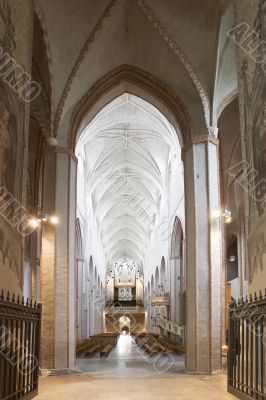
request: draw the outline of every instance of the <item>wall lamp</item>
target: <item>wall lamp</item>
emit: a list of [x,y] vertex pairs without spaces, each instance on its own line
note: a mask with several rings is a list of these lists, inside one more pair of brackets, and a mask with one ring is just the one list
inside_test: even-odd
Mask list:
[[219,217],[223,217],[226,223],[230,223],[232,220],[232,211],[227,207],[223,209],[220,209],[216,208],[214,212],[214,217],[218,218]]
[[30,225],[34,228],[38,228],[41,224],[41,223],[45,223],[48,222],[54,225],[58,224],[59,222],[58,216],[54,215],[42,214],[44,215],[38,215],[37,217],[33,217],[30,221]]

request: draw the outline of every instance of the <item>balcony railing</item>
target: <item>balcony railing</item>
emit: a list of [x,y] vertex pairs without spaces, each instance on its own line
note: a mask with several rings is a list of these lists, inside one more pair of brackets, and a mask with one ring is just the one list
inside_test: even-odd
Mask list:
[[108,305],[105,309],[105,313],[113,314],[128,313],[143,313],[145,312],[144,307],[138,306],[127,307],[119,306],[118,307],[112,306],[108,307]]
[[157,326],[165,330],[166,331],[175,335],[180,339],[180,343],[184,345],[184,337],[185,339],[184,330],[184,326],[182,325],[177,324],[164,318],[160,316],[156,316],[158,317],[152,317],[152,322],[153,326]]
[[164,293],[158,292],[157,294],[157,292],[152,295],[152,306],[170,306],[170,294],[168,293],[162,292]]

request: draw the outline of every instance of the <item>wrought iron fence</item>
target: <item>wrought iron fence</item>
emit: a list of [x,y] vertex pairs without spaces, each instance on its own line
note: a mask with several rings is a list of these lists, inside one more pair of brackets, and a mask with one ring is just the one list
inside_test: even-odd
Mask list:
[[253,297],[240,300],[237,303],[234,299],[229,310],[230,315],[229,332],[228,367],[228,391],[240,399],[251,399],[266,400],[266,289],[264,297],[261,292]]
[[5,298],[3,291],[0,297],[0,400],[30,399],[37,395],[38,391],[39,360],[40,344],[41,305],[36,303],[33,305],[31,301],[13,297],[9,298],[9,292]]

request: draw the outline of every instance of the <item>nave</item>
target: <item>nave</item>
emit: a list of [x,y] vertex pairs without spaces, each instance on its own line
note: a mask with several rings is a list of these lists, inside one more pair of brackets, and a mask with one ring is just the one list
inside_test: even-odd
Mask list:
[[266,0],[0,0],[0,400],[63,399],[177,399],[198,400],[228,398],[232,395],[242,400],[266,400],[266,83]]
[[[107,358],[101,358],[98,354],[89,359],[83,358],[78,359],[77,365],[83,373],[88,373],[93,376],[102,376],[105,378],[145,378],[158,376],[158,370],[156,370],[156,359],[159,356],[151,356],[145,353],[142,348],[137,345],[135,339],[130,335],[120,335],[116,346],[112,351]],[[184,363],[184,356],[172,355],[170,359],[161,360],[162,368],[164,364],[170,364],[166,372],[171,375],[178,373],[184,373],[185,366]]]

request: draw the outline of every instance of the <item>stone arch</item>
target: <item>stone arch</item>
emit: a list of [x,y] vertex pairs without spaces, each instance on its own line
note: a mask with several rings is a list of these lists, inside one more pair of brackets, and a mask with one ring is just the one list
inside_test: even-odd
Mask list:
[[221,115],[228,105],[232,103],[237,97],[238,99],[238,89],[234,89],[225,97],[217,109],[217,116],[216,114],[217,122],[218,122]]
[[93,286],[94,291],[97,291],[97,277],[98,273],[97,270],[97,266],[95,266],[94,269],[94,276],[93,280],[94,288]]
[[[206,166],[207,173],[210,162],[207,156],[208,152],[207,149],[211,149],[214,156],[211,161],[216,163],[216,154],[215,154],[217,142],[208,134],[193,138],[193,132],[191,120],[185,107],[176,96],[169,95],[168,87],[161,83],[156,86],[153,81],[151,75],[144,72],[128,66],[118,68],[106,76],[96,83],[78,104],[72,115],[72,122],[69,129],[68,142],[69,148],[65,149],[58,146],[55,148],[55,152],[59,153],[58,157],[61,163],[61,171],[67,171],[63,163],[66,158],[70,167],[70,178],[68,188],[67,186],[68,193],[74,191],[76,166],[76,159],[74,155],[75,144],[77,139],[87,125],[103,107],[123,93],[127,92],[138,96],[156,107],[172,124],[179,136],[180,145],[183,149],[183,154],[185,175],[186,205],[187,209],[196,209],[199,207],[198,200],[195,195],[195,188],[203,187],[207,190],[206,205],[209,198],[209,187],[204,173],[199,181],[199,175],[196,179],[194,166],[202,165]],[[192,250],[194,245],[196,251],[186,252],[189,256],[188,261],[189,265],[195,265],[195,268],[201,268],[204,263],[199,257],[195,258],[196,253],[199,244],[197,236],[195,235],[194,224],[199,222],[197,215],[187,213],[186,226],[186,232],[189,232],[187,247]],[[194,301],[199,301],[198,297],[194,296],[195,292],[192,286],[188,286],[192,295],[193,302],[188,304],[189,312],[186,313],[190,317],[189,321],[192,325],[191,329],[195,329],[193,313],[196,311],[191,305]],[[187,358],[193,362],[195,354],[194,350],[195,344],[191,340],[187,347],[190,352]],[[192,268],[190,272],[191,281],[194,282],[195,269]],[[219,200],[215,197],[211,205],[218,204]],[[217,185],[216,176],[213,176],[213,185]],[[154,283],[154,275],[152,291],[157,290]],[[207,212],[203,216],[205,223],[207,220]],[[210,270],[206,268],[205,275],[208,276]],[[205,322],[204,313],[201,313],[202,321]],[[151,307],[151,313],[155,313],[154,307]],[[73,212],[68,221],[72,222]],[[93,315],[94,311],[90,309],[90,315]],[[204,282],[212,282],[206,278]],[[218,280],[214,283],[218,286]],[[218,310],[215,315],[221,313]],[[63,158],[62,154],[68,157]],[[218,262],[219,254],[216,261]],[[135,75],[133,71],[137,71]],[[204,277],[200,278],[204,281]]]
[[81,226],[79,218],[77,218],[76,227],[76,251],[77,259],[80,260],[83,258],[83,246],[82,233]]
[[175,258],[182,257],[183,253],[182,247],[183,235],[183,230],[181,221],[176,215],[174,222],[173,230],[172,234],[171,243],[171,258]]
[[127,335],[130,331],[131,325],[131,320],[127,315],[119,318],[119,332],[122,333],[124,331]]
[[174,222],[171,241],[171,256],[172,280],[170,284],[171,288],[171,318],[176,322],[184,322],[184,313],[185,315],[184,305],[180,304],[182,303],[181,295],[185,292],[185,274],[183,258],[183,230],[181,220],[176,215]]
[[91,283],[93,280],[93,258],[91,254],[89,261],[89,279]]
[[193,129],[190,115],[186,107],[179,97],[163,82],[153,75],[139,68],[128,65],[123,65],[116,68],[97,81],[80,100],[75,107],[71,117],[70,130],[68,136],[68,146],[74,152],[76,143],[80,135],[89,122],[93,119],[102,108],[120,95],[126,92],[133,94],[154,105],[172,124],[176,130],[181,147],[188,145],[193,137]]
[[155,284],[154,277],[152,274],[151,281],[151,296],[152,294],[153,293],[155,289]]

